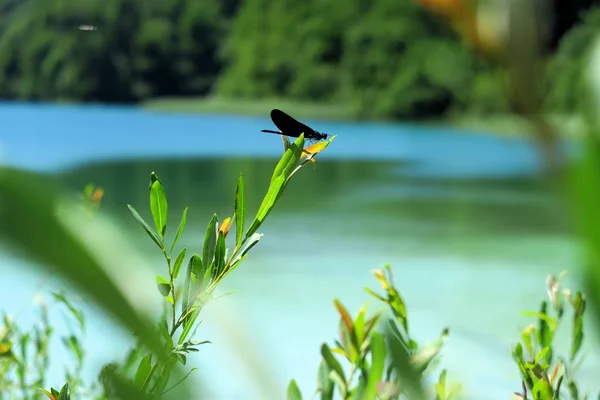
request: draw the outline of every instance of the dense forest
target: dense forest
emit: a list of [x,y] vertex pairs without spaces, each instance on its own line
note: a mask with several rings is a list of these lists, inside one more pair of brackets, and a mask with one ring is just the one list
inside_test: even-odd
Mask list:
[[[25,100],[133,103],[164,96],[194,97],[213,96],[242,99],[278,98],[348,104],[359,118],[425,118],[451,112],[484,114],[505,112],[506,104],[498,93],[502,88],[502,70],[468,47],[443,19],[414,0],[382,0],[375,2],[359,0],[95,0],[0,0],[0,98]],[[554,0],[555,9],[547,54],[547,108],[549,112],[568,113],[578,101],[577,86],[585,53],[595,34],[600,33],[600,9],[592,0],[564,1]],[[83,24],[95,29],[80,29]]]

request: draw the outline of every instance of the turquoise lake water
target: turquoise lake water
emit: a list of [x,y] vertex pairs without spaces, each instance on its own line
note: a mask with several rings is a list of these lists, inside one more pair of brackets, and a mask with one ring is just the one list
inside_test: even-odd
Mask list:
[[[318,130],[339,135],[318,160],[316,168],[309,166],[296,176],[261,230],[264,236],[241,267],[227,279],[222,290],[237,292],[208,305],[198,336],[211,342],[189,358],[214,399],[260,399],[265,397],[253,383],[253,371],[244,368],[238,355],[258,354],[283,399],[287,382],[295,377],[307,397],[315,390],[320,343],[336,339],[338,321],[332,299],[339,298],[354,314],[367,297],[363,287],[380,288],[369,271],[391,263],[397,286],[407,303],[412,332],[420,343],[435,339],[444,327],[451,329],[442,362],[452,380],[462,382],[465,399],[505,399],[520,388],[518,371],[511,358],[511,347],[530,320],[520,311],[537,309],[546,295],[545,276],[577,267],[577,250],[561,206],[539,174],[543,168],[535,146],[525,140],[411,125],[306,121]],[[126,209],[129,203],[148,216],[147,186],[150,172],[155,171],[165,184],[174,231],[182,208],[189,206],[188,233],[181,245],[199,246],[207,222],[215,211],[222,219],[231,214],[236,181],[240,173],[244,173],[249,214],[258,207],[283,146],[278,136],[261,133],[259,129],[272,128],[267,109],[264,117],[160,114],[128,108],[58,106],[0,103],[0,160],[5,164],[56,174],[70,189],[79,190],[90,181],[106,189],[103,207],[121,222],[139,249],[154,257],[151,266],[162,273],[161,255]],[[20,314],[24,323],[34,320],[32,298],[44,275],[8,254],[0,253],[3,275],[0,285],[0,309]],[[90,360],[85,374],[95,377],[101,364],[124,354],[123,333],[115,333],[107,319],[94,312],[87,339]],[[578,376],[597,393],[598,346],[590,340],[585,350],[591,351]],[[245,339],[238,350],[229,339],[232,330]],[[154,290],[154,275],[138,283]],[[577,290],[573,275],[566,283]],[[561,339],[567,351],[566,328]],[[370,310],[380,306],[372,299]]]

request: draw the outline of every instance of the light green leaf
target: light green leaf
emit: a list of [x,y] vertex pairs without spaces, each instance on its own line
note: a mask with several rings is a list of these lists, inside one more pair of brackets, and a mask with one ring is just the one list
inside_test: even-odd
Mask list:
[[237,186],[235,200],[234,210],[235,214],[236,232],[236,246],[240,246],[241,243],[244,236],[245,218],[245,205],[244,182],[243,175],[240,175]]
[[371,356],[371,365],[368,374],[366,400],[377,400],[377,383],[382,380],[384,370],[387,351],[384,336],[378,332],[374,332],[371,336],[370,340]]
[[283,176],[285,182],[285,180],[299,159],[304,145],[304,134],[302,134],[290,147],[285,150],[284,154],[276,166],[273,173],[271,180],[271,185],[278,178]]
[[215,252],[217,237],[217,224],[218,220],[216,214],[214,214],[208,225],[205,236],[204,243],[203,243],[202,262],[207,266],[212,266]]
[[235,256],[231,262],[231,269],[235,268],[242,258],[244,258],[248,251],[258,243],[261,238],[262,238],[263,234],[258,233],[254,233],[253,235],[246,239],[245,243]]
[[255,218],[250,227],[246,233],[246,238],[254,234],[262,224],[264,220],[272,210],[280,194],[285,186],[285,176],[279,176],[272,181],[267,193],[263,200]]
[[161,276],[157,275],[155,279],[156,279],[156,284],[159,291],[163,297],[169,295],[171,291],[171,287],[169,281],[168,281],[164,278]]
[[302,400],[302,396],[300,391],[295,380],[292,379],[289,384],[288,386],[287,395],[287,400]]
[[185,228],[186,224],[188,207],[186,207],[183,212],[181,220],[175,237],[172,244],[170,251],[170,253],[172,253],[182,233]]
[[165,193],[160,180],[156,179],[151,185],[150,194],[150,207],[151,211],[157,231],[160,237],[164,238],[166,230],[168,210],[168,206]]
[[175,261],[173,269],[173,279],[177,279],[184,259],[186,254],[186,248],[183,248],[178,255]]
[[134,207],[128,204],[129,205],[127,205],[133,215],[142,225],[142,226],[147,233],[157,245],[161,250],[164,250],[164,246],[162,242],[162,239],[154,232],[146,222],[139,214],[135,209]]

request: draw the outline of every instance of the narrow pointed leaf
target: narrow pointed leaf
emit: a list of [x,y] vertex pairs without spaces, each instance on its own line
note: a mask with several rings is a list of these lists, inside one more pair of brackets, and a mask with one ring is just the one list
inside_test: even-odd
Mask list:
[[172,253],[181,235],[185,228],[187,219],[187,215],[188,207],[186,207],[183,212],[181,220],[175,237],[172,244],[170,251]]
[[215,252],[216,243],[217,239],[217,223],[218,221],[215,213],[210,221],[207,228],[203,245],[202,258],[203,263],[208,266],[212,265]]
[[243,175],[240,175],[237,186],[235,200],[234,210],[235,214],[236,232],[236,246],[240,246],[241,243],[244,236],[245,220],[245,205],[244,182]]
[[384,335],[376,332],[371,337],[370,343],[371,353],[371,365],[369,370],[365,400],[377,400],[377,385],[382,379],[385,366],[386,353],[387,353]]
[[164,248],[162,241],[162,240],[150,227],[146,222],[139,214],[135,209],[134,207],[128,204],[129,205],[127,205],[130,210],[135,218],[142,224],[142,226],[147,233],[162,251]]
[[186,248],[183,248],[178,255],[174,263],[173,270],[173,279],[177,279],[178,276],[186,254]]
[[343,370],[339,362],[332,353],[330,349],[326,344],[321,345],[321,353],[325,361],[331,370],[335,372],[342,381],[345,381],[345,375]]
[[214,270],[212,271],[213,279],[217,279],[222,273],[225,265],[225,256],[226,248],[225,237],[223,233],[219,232],[217,241],[215,249],[215,255]]
[[251,248],[255,246],[259,241],[262,237],[264,235],[259,233],[255,233],[248,238],[247,238],[243,246],[235,256],[231,263],[232,267],[235,267],[248,252]]
[[255,233],[262,224],[264,220],[268,215],[271,211],[284,187],[285,181],[285,176],[279,176],[274,179],[269,188],[267,193],[264,198],[260,206],[256,216],[250,227],[246,233],[246,237],[248,237]]

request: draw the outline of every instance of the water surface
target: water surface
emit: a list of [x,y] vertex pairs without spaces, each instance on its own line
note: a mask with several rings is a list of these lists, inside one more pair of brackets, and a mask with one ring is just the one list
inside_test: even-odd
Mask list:
[[[536,149],[524,140],[396,124],[368,124],[307,121],[319,130],[340,135],[318,159],[317,168],[307,167],[295,177],[261,231],[266,234],[241,267],[225,281],[223,291],[234,290],[238,292],[208,306],[198,335],[213,342],[194,357],[214,399],[261,399],[248,374],[240,365],[236,351],[213,321],[230,312],[251,348],[265,359],[282,390],[295,377],[307,396],[314,390],[321,342],[334,340],[338,324],[332,302],[336,296],[353,312],[368,298],[363,287],[380,288],[369,272],[389,262],[393,267],[397,285],[406,300],[413,334],[421,342],[435,339],[446,325],[451,330],[443,361],[453,380],[462,381],[468,399],[505,399],[520,388],[517,370],[510,357],[511,347],[530,320],[520,314],[521,310],[536,310],[545,295],[545,275],[574,268],[577,260],[568,222],[547,184],[540,178],[541,164]],[[1,155],[4,163],[54,174],[75,191],[92,182],[105,188],[104,209],[114,214],[131,233],[137,247],[156,256],[156,271],[163,271],[159,253],[125,207],[130,203],[148,218],[148,175],[154,170],[165,183],[174,231],[180,211],[189,205],[188,232],[181,243],[198,252],[206,224],[215,211],[222,219],[231,215],[236,181],[240,173],[244,173],[249,215],[258,207],[283,146],[277,136],[259,132],[271,126],[268,117],[203,116],[152,113],[128,108],[114,108],[4,104],[0,108],[5,133],[0,135]],[[1,281],[0,305],[12,312],[27,305],[37,280],[24,278],[18,260],[6,257],[7,277]],[[106,320],[98,317],[90,334],[91,377],[99,364],[123,353],[105,336],[112,334]],[[599,366],[598,357],[589,357],[580,375],[591,388],[599,389],[592,371]],[[375,300],[370,300],[371,310],[379,307]]]

